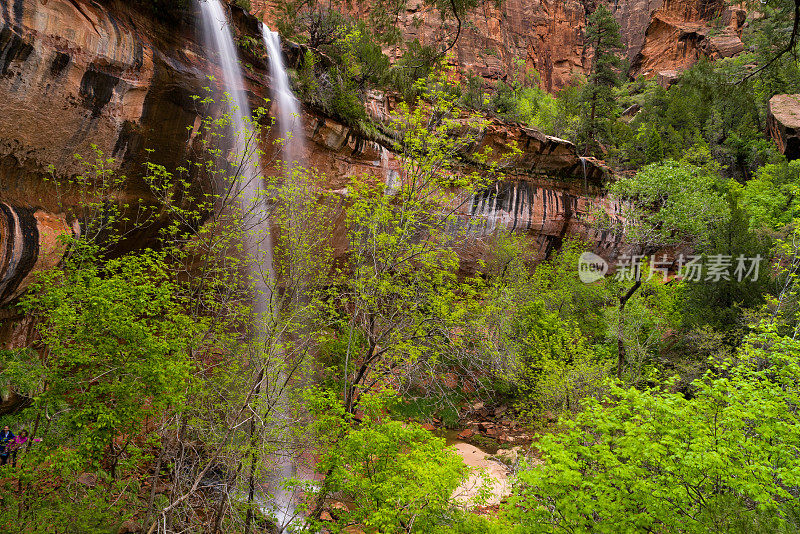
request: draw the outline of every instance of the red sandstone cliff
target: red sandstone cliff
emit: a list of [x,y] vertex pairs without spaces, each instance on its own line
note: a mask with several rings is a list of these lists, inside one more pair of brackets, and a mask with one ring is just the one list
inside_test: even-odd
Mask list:
[[[179,26],[169,26],[119,0],[98,3],[81,0],[16,0],[12,10],[0,11],[0,239],[0,307],[14,300],[25,288],[36,271],[57,265],[61,252],[55,239],[58,234],[79,231],[68,212],[78,200],[56,190],[49,178],[52,173],[66,179],[82,172],[74,157],[94,158],[94,145],[106,156],[115,158],[111,168],[128,177],[123,197],[156,205],[141,177],[143,160],[149,159],[173,169],[193,158],[199,122],[205,112],[192,97],[203,93],[208,74],[217,72],[215,62],[197,41],[192,19]],[[595,161],[581,161],[572,144],[523,127],[493,122],[481,136],[481,147],[517,142],[523,153],[508,168],[508,185],[498,186],[470,204],[474,209],[464,215],[487,221],[482,231],[491,230],[497,222],[528,230],[544,253],[568,233],[605,241],[603,236],[592,236],[581,216],[601,190],[604,168]],[[398,170],[389,146],[382,146],[332,119],[307,108],[302,115],[308,140],[305,160],[324,174],[325,188],[338,189],[354,174],[371,174],[384,181]],[[254,104],[269,96],[269,74],[256,58],[251,58],[254,65],[247,73],[246,84]],[[377,92],[369,102],[369,111],[376,120],[386,121],[390,103]],[[157,234],[158,223],[131,235],[126,247],[142,246]],[[234,11],[239,31],[259,35],[254,20]],[[192,187],[207,188],[204,176],[196,175]],[[263,139],[265,148],[272,146],[269,139]]]
[[[0,12],[0,294],[0,304],[11,301],[23,291],[33,272],[57,264],[60,253],[54,238],[58,233],[78,231],[59,203],[71,201],[55,194],[46,180],[51,166],[64,178],[80,172],[73,155],[93,157],[93,145],[114,158],[117,169],[131,177],[125,194],[135,199],[148,193],[137,177],[145,157],[172,168],[192,157],[194,137],[202,113],[191,96],[201,93],[216,65],[197,41],[193,20],[169,27],[120,0],[99,3],[82,0],[14,0]],[[482,137],[484,145],[517,142],[524,151],[509,170],[507,182],[473,201],[470,215],[486,221],[485,230],[500,224],[526,229],[545,251],[566,235],[585,235],[603,249],[612,245],[605,236],[592,236],[581,217],[601,190],[602,165],[580,161],[572,144],[518,126],[492,123]],[[556,90],[590,61],[583,49],[582,35],[586,12],[595,6],[589,1],[504,0],[500,6],[487,1],[471,12],[453,54],[454,63],[492,80],[504,77],[516,57],[541,71],[544,86]],[[652,73],[661,69],[689,66],[700,54],[727,55],[738,51],[738,33],[744,21],[743,11],[724,7],[721,0],[620,0],[611,4],[622,22],[623,34],[635,72]],[[337,189],[353,174],[369,173],[388,180],[398,167],[388,147],[368,140],[359,133],[310,109],[303,112],[309,148],[306,159],[325,174],[327,188]],[[419,0],[413,1],[398,19],[407,36],[429,42],[452,30],[453,21],[444,21]],[[264,66],[257,62],[248,73],[248,88],[255,101],[269,95],[269,77]],[[380,121],[387,117],[390,104],[377,92],[369,102],[370,113]],[[258,35],[254,20],[237,14],[239,30]],[[709,21],[721,15],[724,32],[708,33]],[[131,247],[149,238],[140,234]],[[204,177],[196,176],[200,188]]]
[[[483,0],[468,15],[462,26],[461,35],[451,53],[451,63],[463,72],[470,71],[489,81],[507,78],[513,70],[515,60],[524,60],[526,67],[536,69],[540,74],[542,88],[553,92],[568,84],[574,75],[587,73],[591,63],[591,50],[585,50],[583,36],[587,15],[595,9],[600,0],[487,0]],[[670,70],[680,71],[690,66],[704,55],[714,58],[731,56],[742,51],[740,35],[745,19],[745,11],[730,6],[725,0],[613,0],[608,3],[619,23],[626,56],[631,66],[631,75],[643,74],[655,77],[659,71]],[[419,39],[421,43],[431,45],[447,43],[455,33],[457,25],[454,18],[442,21],[439,12],[422,0],[410,0],[398,18],[398,24],[407,39]],[[253,11],[273,23],[274,0],[252,0]]]

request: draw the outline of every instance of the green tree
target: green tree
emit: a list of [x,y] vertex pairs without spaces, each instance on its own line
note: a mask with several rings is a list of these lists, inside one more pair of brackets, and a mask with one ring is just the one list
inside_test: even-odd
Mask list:
[[693,384],[693,397],[655,390],[643,391],[613,387],[610,396],[602,404],[596,401],[567,425],[569,430],[561,435],[544,436],[538,443],[546,464],[520,473],[518,492],[509,504],[508,513],[532,532],[653,532],[792,532],[798,528],[800,516],[794,493],[800,471],[796,452],[800,446],[800,423],[796,414],[797,392],[793,385],[800,377],[799,345],[792,337],[778,335],[767,322],[745,343],[736,359],[718,363],[718,367]]
[[[482,173],[464,174],[458,163],[485,124],[473,116],[464,123],[446,79],[439,77],[420,85],[428,93],[414,110],[402,102],[392,121],[400,136],[396,148],[402,164],[399,186],[390,190],[369,180],[354,180],[348,188],[346,215],[347,258],[337,266],[325,298],[333,340],[327,345],[337,349],[327,352],[346,413],[356,414],[362,398],[390,385],[402,394],[415,390],[420,397],[438,397],[442,403],[447,401],[440,378],[445,371],[479,372],[485,311],[481,303],[481,279],[459,277],[458,248],[465,242],[467,229],[459,217],[468,198],[457,191],[472,191],[497,173],[503,155],[490,161],[488,152],[474,152],[469,156],[483,163]],[[330,491],[324,483],[309,516],[317,518]],[[330,464],[324,478],[334,475],[335,466]]]
[[624,176],[609,186],[610,196],[620,202],[622,218],[611,221],[605,212],[597,212],[596,223],[602,228],[616,231],[630,247],[631,253],[628,258],[631,264],[633,284],[619,294],[617,333],[618,357],[617,374],[621,377],[625,359],[624,321],[626,304],[642,284],[641,269],[636,269],[634,256],[643,258],[665,247],[701,247],[710,244],[713,230],[726,223],[730,217],[727,202],[718,191],[717,176],[713,173],[690,164],[667,160],[662,163],[648,165],[633,176]]
[[[148,250],[111,259],[104,257],[99,246],[78,239],[70,242],[72,251],[62,268],[43,273],[22,300],[21,307],[36,323],[37,338],[30,348],[2,353],[3,380],[31,399],[27,417],[31,420],[30,437],[42,441],[20,452],[17,487],[6,492],[4,510],[10,514],[1,522],[16,525],[19,532],[39,532],[41,528],[57,528],[65,532],[99,532],[130,517],[136,508],[135,486],[131,489],[129,477],[150,460],[149,451],[159,445],[158,434],[148,436],[155,421],[165,420],[184,409],[193,363],[189,358],[206,321],[188,315],[164,253]],[[87,488],[73,481],[80,473],[97,473],[97,488]]]
[[194,337],[203,325],[182,312],[182,303],[175,299],[175,284],[164,261],[164,254],[151,251],[98,263],[98,248],[78,241],[71,244],[81,249],[72,255],[63,269],[45,274],[38,280],[22,303],[23,311],[37,319],[42,351],[38,362],[40,390],[35,392],[34,410],[63,409],[59,424],[74,436],[76,445],[90,463],[98,462],[105,457],[114,477],[118,459],[125,445],[119,446],[114,439],[121,435],[131,437],[138,435],[147,419],[168,408],[180,408],[183,403],[190,365],[187,358]]
[[619,84],[619,78],[622,67],[622,60],[619,54],[622,46],[618,23],[611,12],[605,4],[600,3],[595,11],[589,16],[585,33],[585,43],[592,48],[592,63],[586,85],[582,89],[582,99],[590,110],[585,125],[586,134],[585,155],[596,150],[599,136],[604,141],[609,138],[611,124],[615,117],[615,103],[613,91]]
[[516,398],[519,413],[534,419],[543,411],[554,413],[579,410],[581,401],[585,396],[600,395],[604,390],[604,379],[609,363],[604,341],[607,328],[603,311],[611,295],[603,284],[583,284],[578,277],[578,259],[586,246],[579,241],[568,241],[546,261],[537,262],[525,235],[499,234],[491,240],[492,254],[485,268],[489,279],[488,294],[485,305],[488,309],[490,332],[497,356],[494,372],[501,386],[508,387]]
[[313,531],[322,527],[339,533],[352,526],[390,533],[417,533],[432,532],[437,525],[445,521],[455,508],[453,492],[466,478],[468,469],[459,456],[445,445],[444,439],[436,437],[416,424],[390,420],[385,414],[390,405],[398,400],[388,391],[363,397],[364,417],[353,429],[343,406],[334,394],[312,393],[310,402],[319,420],[315,426],[327,439],[323,439],[324,447],[316,470],[327,473],[324,490],[351,504],[347,509],[332,509],[333,522],[310,520],[308,527]]
[[784,162],[765,165],[758,170],[753,178],[746,183],[741,191],[741,201],[742,207],[749,217],[750,228],[756,230],[779,231],[792,223],[797,214],[798,203],[797,196],[800,179],[800,161]]
[[575,322],[561,320],[556,312],[546,312],[541,301],[533,301],[523,308],[514,322],[515,333],[509,337],[515,340],[517,360],[510,371],[511,378],[517,386],[520,413],[530,416],[547,410],[553,414],[578,412],[585,399],[592,397],[600,398],[605,391],[605,379],[612,362],[599,347],[592,347]]
[[[782,91],[779,86],[788,83],[797,87],[796,75],[798,71],[797,57],[798,45],[800,45],[800,0],[769,0],[761,3],[747,2],[749,6],[761,10],[763,16],[755,22],[754,40],[756,44],[758,67],[747,74],[741,79],[740,83],[756,76],[760,76],[765,83],[776,88],[776,92]],[[787,74],[795,76],[795,80],[782,80]],[[783,61],[789,55],[789,61]]]

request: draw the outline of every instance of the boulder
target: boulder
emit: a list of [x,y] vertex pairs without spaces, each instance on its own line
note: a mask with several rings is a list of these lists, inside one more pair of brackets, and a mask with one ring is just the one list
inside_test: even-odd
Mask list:
[[679,72],[675,70],[666,70],[658,72],[657,83],[663,87],[668,88],[672,85],[678,81],[679,76]]
[[741,7],[735,6],[729,6],[724,9],[722,16],[722,23],[728,30],[735,31],[739,31],[744,26],[747,16],[747,11]]
[[744,45],[740,37],[735,34],[723,33],[725,34],[714,35],[709,38],[706,48],[707,55],[713,59],[732,57],[740,53],[744,50]]
[[142,529],[139,523],[133,520],[125,520],[120,526],[117,531],[117,534],[134,534],[141,533]]
[[76,481],[80,484],[89,487],[93,487],[97,484],[98,478],[96,474],[87,472],[85,472],[78,476]]
[[476,432],[472,429],[467,428],[463,430],[457,434],[457,438],[460,440],[468,440],[474,436]]
[[800,159],[800,94],[780,94],[772,97],[769,102],[768,131],[780,151],[790,160]]

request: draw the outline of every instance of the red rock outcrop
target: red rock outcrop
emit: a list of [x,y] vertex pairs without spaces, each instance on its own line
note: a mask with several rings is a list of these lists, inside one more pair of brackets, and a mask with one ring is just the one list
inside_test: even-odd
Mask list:
[[45,211],[10,205],[0,201],[0,304],[12,301],[23,293],[37,272],[54,267],[59,263],[66,246],[60,241],[59,236],[75,232],[78,228],[71,228],[63,216],[54,215]]
[[[462,72],[472,72],[489,81],[510,79],[516,69],[515,61],[522,60],[526,68],[538,70],[543,90],[555,91],[567,85],[575,75],[586,74],[591,64],[591,50],[585,48],[584,37],[587,15],[593,11],[601,0],[504,0],[500,2],[484,0],[465,17],[457,43],[450,52],[450,61]],[[632,75],[656,76],[660,71],[683,71],[704,55],[713,59],[737,54],[744,49],[740,37],[746,14],[743,9],[731,6],[724,0],[616,0],[608,4],[619,24],[625,55],[630,62]],[[396,20],[406,39],[418,39],[422,43],[443,49],[455,35],[458,23],[452,16],[444,20],[436,9],[423,0],[410,0]],[[253,11],[273,26],[275,0],[251,0]],[[363,16],[369,8],[366,2],[355,2],[354,13]],[[393,57],[397,58],[398,50],[386,50]]]
[[[590,223],[593,211],[603,209],[613,217],[619,216],[619,208],[602,199],[604,182],[611,173],[603,163],[591,158],[580,158],[572,142],[541,134],[537,130],[494,120],[478,136],[478,141],[471,149],[474,153],[490,147],[497,158],[503,159],[505,174],[503,179],[475,195],[457,200],[461,223],[469,228],[472,238],[466,247],[459,251],[464,271],[473,271],[479,261],[487,258],[491,241],[488,237],[501,228],[527,232],[535,244],[535,256],[542,260],[567,237],[580,237],[592,243],[595,251],[611,259],[615,257],[619,243],[615,236],[593,230]],[[308,140],[306,160],[324,173],[326,188],[333,190],[344,190],[350,177],[357,174],[369,174],[388,184],[400,179],[400,164],[387,148],[373,141],[364,140],[348,127],[320,116],[312,120],[306,115],[305,127]],[[375,118],[390,116],[386,100],[372,100],[370,107]],[[513,158],[503,157],[512,142],[521,150]]]
[[610,4],[615,16],[620,26],[620,32],[628,61],[632,63],[641,51],[645,41],[646,32],[651,23],[653,14],[662,7],[664,0],[618,0]]
[[[691,66],[704,56],[714,59],[736,55],[744,49],[740,36],[745,20],[745,10],[732,7],[722,0],[665,0],[662,6],[653,13],[651,21],[646,30],[640,51],[634,56],[631,66],[631,75],[655,76],[664,71],[682,71]],[[712,28],[711,22],[720,17],[722,22],[722,28]]]
[[768,106],[769,111],[768,126],[769,132],[781,152],[790,160],[800,159],[800,94],[789,95],[782,94],[773,96],[770,100]]

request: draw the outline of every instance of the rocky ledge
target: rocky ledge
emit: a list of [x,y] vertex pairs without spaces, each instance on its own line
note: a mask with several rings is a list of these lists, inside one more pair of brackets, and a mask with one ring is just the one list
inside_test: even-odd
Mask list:
[[800,159],[800,94],[782,94],[773,96],[770,100],[768,107],[769,111],[768,124],[769,133],[777,145],[780,152],[784,154],[788,160]]

